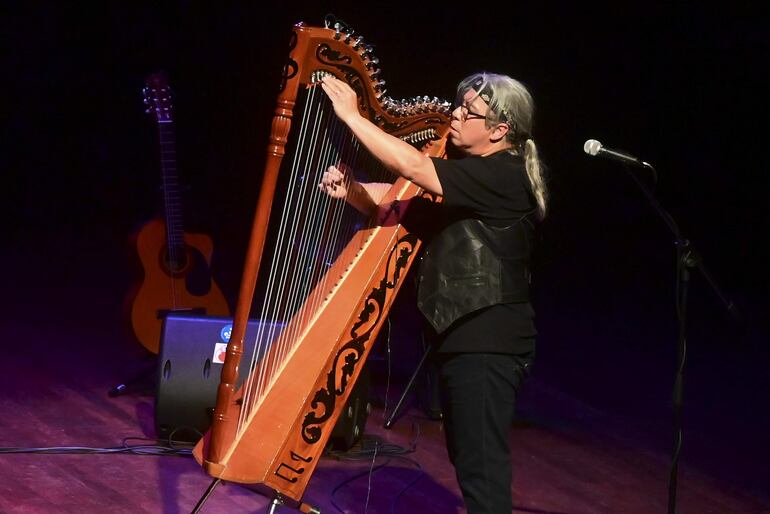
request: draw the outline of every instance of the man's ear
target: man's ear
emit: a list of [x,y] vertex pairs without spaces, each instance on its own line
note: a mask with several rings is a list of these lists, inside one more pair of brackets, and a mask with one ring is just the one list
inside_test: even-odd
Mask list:
[[498,123],[495,127],[490,135],[490,139],[494,142],[497,142],[505,138],[507,134],[510,129],[509,125],[506,123]]

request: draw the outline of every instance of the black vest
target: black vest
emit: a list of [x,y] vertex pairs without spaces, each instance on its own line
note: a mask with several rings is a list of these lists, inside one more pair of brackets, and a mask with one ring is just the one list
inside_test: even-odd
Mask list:
[[424,254],[419,273],[418,307],[437,332],[441,333],[460,317],[485,307],[503,303],[529,302],[529,263],[533,232],[533,224],[524,216],[508,227],[494,227],[476,219],[462,219],[447,226],[430,241]]

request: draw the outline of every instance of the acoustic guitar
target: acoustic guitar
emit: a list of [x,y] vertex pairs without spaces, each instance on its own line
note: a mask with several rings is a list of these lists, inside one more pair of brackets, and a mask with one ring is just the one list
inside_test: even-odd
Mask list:
[[210,272],[210,266],[213,249],[212,239],[204,234],[184,233],[181,200],[176,165],[175,136],[171,95],[166,74],[156,73],[148,77],[143,91],[147,112],[155,118],[159,130],[163,203],[163,217],[145,223],[134,238],[144,277],[129,296],[131,326],[138,341],[152,353],[159,354],[163,318],[170,313],[187,312],[194,314],[231,317],[229,306],[222,292],[214,281]]

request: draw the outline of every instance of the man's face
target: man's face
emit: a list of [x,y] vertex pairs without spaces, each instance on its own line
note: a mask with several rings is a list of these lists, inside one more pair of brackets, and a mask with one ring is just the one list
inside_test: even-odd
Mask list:
[[487,104],[479,97],[474,89],[469,89],[452,113],[450,127],[449,138],[453,145],[465,153],[473,155],[481,154],[490,143],[490,136],[493,129],[486,126],[486,115],[488,108]]

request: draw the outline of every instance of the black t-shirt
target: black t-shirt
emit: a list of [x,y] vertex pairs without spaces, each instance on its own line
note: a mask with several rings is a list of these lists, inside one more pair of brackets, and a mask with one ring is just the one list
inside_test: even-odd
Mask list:
[[468,210],[471,216],[494,226],[507,226],[519,220],[523,215],[533,215],[536,208],[536,202],[532,193],[531,186],[522,158],[503,151],[487,157],[471,156],[460,159],[450,160],[435,158],[433,160],[443,192],[444,204],[449,207]]
[[[443,201],[440,205],[421,202],[410,205],[404,225],[413,230],[429,244],[431,236],[447,224],[458,219],[472,217],[494,226],[506,226],[519,221],[526,216],[529,223],[534,221],[537,206],[522,158],[506,152],[500,152],[487,157],[471,156],[455,160],[433,159],[443,193]],[[500,304],[473,312],[456,321],[439,338],[438,352],[485,352],[522,354],[534,351],[534,339],[537,332],[534,325],[534,311],[529,302]]]

